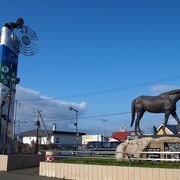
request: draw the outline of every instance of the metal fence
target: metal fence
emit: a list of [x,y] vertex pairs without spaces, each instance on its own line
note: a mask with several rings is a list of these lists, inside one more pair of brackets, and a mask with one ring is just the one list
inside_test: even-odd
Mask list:
[[[42,150],[38,152],[41,153],[46,154],[46,156],[52,156],[56,161],[56,159],[69,158],[93,158],[95,157],[103,159],[114,159],[121,160],[136,161],[165,161],[176,162],[180,162],[180,152],[173,152],[167,151],[161,152],[157,151],[151,152],[144,151],[140,152],[126,151],[107,151],[109,150],[103,151],[104,150],[98,151],[75,151],[69,150],[71,151],[50,150]],[[118,158],[118,154],[122,155],[121,156],[121,158]]]

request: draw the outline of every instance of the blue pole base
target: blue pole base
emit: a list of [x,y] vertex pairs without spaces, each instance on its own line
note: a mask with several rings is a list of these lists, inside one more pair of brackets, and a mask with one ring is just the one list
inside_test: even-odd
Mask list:
[[[6,154],[15,154],[15,146],[14,142],[11,138],[7,137],[6,150]],[[3,154],[3,150],[4,146],[3,148],[4,144],[4,137],[2,134],[0,137],[0,154]]]

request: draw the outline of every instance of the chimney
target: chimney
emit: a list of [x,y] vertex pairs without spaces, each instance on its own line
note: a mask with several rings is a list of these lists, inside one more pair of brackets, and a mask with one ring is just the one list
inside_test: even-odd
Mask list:
[[54,122],[53,127],[53,131],[56,131],[56,124]]

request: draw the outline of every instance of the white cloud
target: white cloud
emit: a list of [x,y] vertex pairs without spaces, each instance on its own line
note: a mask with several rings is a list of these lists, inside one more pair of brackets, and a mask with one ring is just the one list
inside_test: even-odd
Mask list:
[[48,129],[52,129],[52,124],[56,122],[58,130],[74,130],[73,121],[74,123],[75,117],[75,112],[68,110],[71,105],[73,108],[78,110],[78,116],[81,116],[86,110],[87,103],[83,102],[78,103],[62,101],[51,97],[41,95],[40,92],[19,86],[17,86],[16,98],[20,104],[17,109],[17,121],[19,120],[23,122],[26,121],[29,123],[23,124],[22,125],[22,130],[32,129],[36,128],[35,127],[34,123],[37,118],[35,113],[33,113],[33,110],[38,108],[42,109],[42,115],[46,125]]
[[179,89],[177,88],[179,87],[170,85],[162,84],[159,84],[155,85],[151,87],[150,86],[150,90],[151,90],[153,94],[157,95],[163,92],[169,91],[175,89]]

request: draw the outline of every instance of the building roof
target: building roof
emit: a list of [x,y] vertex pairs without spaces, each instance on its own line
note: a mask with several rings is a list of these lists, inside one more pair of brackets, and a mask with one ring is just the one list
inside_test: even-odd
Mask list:
[[[76,135],[76,132],[62,131],[57,131],[47,130],[47,132],[50,136],[55,135]],[[36,136],[37,132],[37,130],[35,129],[33,130],[31,130],[23,132],[20,134],[20,137],[32,137]],[[38,133],[40,138],[41,137],[46,137],[47,135],[46,136],[46,131],[41,129],[40,128]],[[85,135],[86,134],[82,132],[78,132],[80,136],[81,135]]]
[[[167,123],[166,128],[169,128],[167,129],[173,133],[171,134],[178,134],[178,125],[172,125],[168,124]],[[164,124],[161,124],[159,128],[158,127],[157,132],[164,127]]]
[[177,134],[178,133],[177,126],[178,125],[171,125],[167,124],[166,126],[173,134]]
[[129,135],[129,132],[127,131],[123,132],[113,132],[112,137],[113,138],[120,141],[125,141],[126,140],[128,135]]

